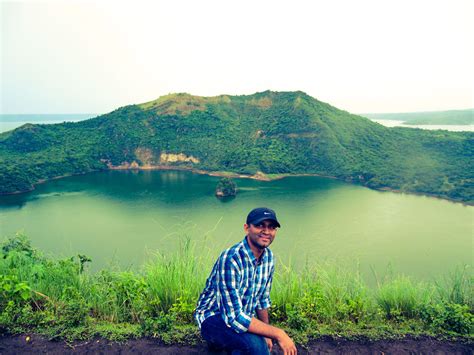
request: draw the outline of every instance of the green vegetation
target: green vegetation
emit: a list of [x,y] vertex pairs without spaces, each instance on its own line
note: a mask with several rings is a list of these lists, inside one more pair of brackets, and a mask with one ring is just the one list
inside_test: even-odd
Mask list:
[[185,94],[168,95],[148,103],[123,107],[105,115],[81,122],[50,125],[26,125],[0,135],[0,193],[30,190],[39,181],[65,175],[78,174],[115,167],[166,166],[198,169],[213,172],[222,171],[253,175],[262,173],[268,176],[284,174],[317,174],[359,183],[374,189],[388,189],[432,195],[473,204],[474,200],[474,132],[431,131],[402,128],[386,128],[363,117],[350,114],[315,99],[302,92],[266,92],[246,96],[197,97]]
[[216,191],[215,193],[217,197],[224,197],[235,196],[237,193],[237,186],[233,180],[230,178],[224,177],[219,180],[219,181],[216,187]]
[[373,119],[388,120],[396,120],[403,121],[404,124],[411,125],[470,125],[474,124],[474,109],[468,109],[466,110],[455,110],[445,111],[423,112],[397,113],[385,113],[363,114],[363,116]]
[[[199,245],[199,252],[189,239],[184,239],[177,253],[166,255],[159,254],[139,272],[103,270],[94,274],[87,271],[89,259],[82,255],[62,260],[47,258],[33,248],[26,237],[18,235],[4,241],[0,250],[0,333],[36,332],[52,338],[81,339],[99,336],[114,340],[122,340],[132,337],[150,336],[158,337],[167,343],[183,343],[192,344],[200,341],[199,332],[191,314],[215,258],[206,245]],[[314,264],[299,272],[293,271],[290,266],[278,265],[272,291],[271,321],[286,329],[301,345],[310,339],[327,335],[348,337],[389,338],[409,334],[468,339],[472,341],[474,317],[473,277],[468,268],[457,269],[451,276],[435,282],[420,283],[403,276],[392,276],[379,281],[376,287],[369,289],[357,272],[346,270],[340,267]]]

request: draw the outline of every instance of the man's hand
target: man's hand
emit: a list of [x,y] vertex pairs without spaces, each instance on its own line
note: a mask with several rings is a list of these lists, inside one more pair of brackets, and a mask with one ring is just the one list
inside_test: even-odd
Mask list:
[[297,351],[296,347],[294,343],[284,330],[270,325],[265,323],[254,317],[252,317],[248,330],[251,333],[257,334],[263,336],[269,345],[267,338],[276,340],[283,351],[284,355],[296,355]]
[[296,347],[294,343],[288,335],[282,329],[280,333],[279,331],[278,337],[275,339],[277,340],[279,345],[283,351],[284,355],[296,355],[297,351]]
[[272,339],[265,337],[265,340],[269,349],[269,352],[271,352],[273,347],[273,343]]

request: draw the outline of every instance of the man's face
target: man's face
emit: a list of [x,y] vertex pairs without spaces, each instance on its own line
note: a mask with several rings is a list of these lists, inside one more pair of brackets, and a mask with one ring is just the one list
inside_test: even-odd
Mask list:
[[262,250],[268,247],[273,241],[275,237],[277,229],[276,224],[273,220],[264,220],[256,225],[250,224],[244,224],[244,229],[248,237],[248,240],[251,247],[253,246],[258,249]]

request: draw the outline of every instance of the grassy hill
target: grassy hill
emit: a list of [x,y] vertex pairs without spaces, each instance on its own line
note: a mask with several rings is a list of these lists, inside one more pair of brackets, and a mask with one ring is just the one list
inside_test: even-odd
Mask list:
[[378,189],[386,188],[433,195],[469,203],[474,202],[473,175],[473,162],[474,134],[469,132],[426,131],[403,128],[386,128],[363,117],[354,115],[317,100],[301,92],[265,92],[252,95],[233,96],[199,97],[186,94],[171,94],[143,104],[126,106],[104,115],[81,122],[50,125],[28,124],[0,135],[0,194],[29,190],[39,181],[60,176],[118,167],[126,168],[162,166],[199,169],[209,171],[229,171],[242,174],[287,174],[310,173],[332,176]]
[[435,111],[431,112],[422,112],[400,113],[383,113],[363,114],[363,116],[373,119],[388,120],[396,120],[403,121],[404,124],[411,125],[470,125],[474,124],[474,109],[467,109],[465,110]]

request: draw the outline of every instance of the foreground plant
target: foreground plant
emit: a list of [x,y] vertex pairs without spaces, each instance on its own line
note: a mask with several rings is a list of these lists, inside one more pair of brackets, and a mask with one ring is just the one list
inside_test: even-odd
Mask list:
[[[152,335],[170,343],[191,343],[200,341],[199,333],[192,316],[197,298],[206,278],[205,270],[210,268],[213,258],[202,251],[196,252],[190,238],[184,239],[176,253],[159,254],[139,272],[103,270],[93,274],[86,269],[90,259],[83,255],[61,260],[46,258],[34,248],[25,236],[18,235],[4,241],[0,250],[0,333],[34,332],[44,334],[50,338],[81,339],[99,336],[114,340]],[[276,274],[272,295],[273,305],[270,310],[274,322],[286,330],[301,344],[311,339],[326,335],[352,337],[385,338],[409,334],[459,338],[471,340],[474,321],[472,275],[468,267],[458,268],[449,276],[432,283],[418,283],[402,275],[396,275],[371,288],[366,285],[358,273],[332,265],[315,265],[296,271],[288,264]]]

